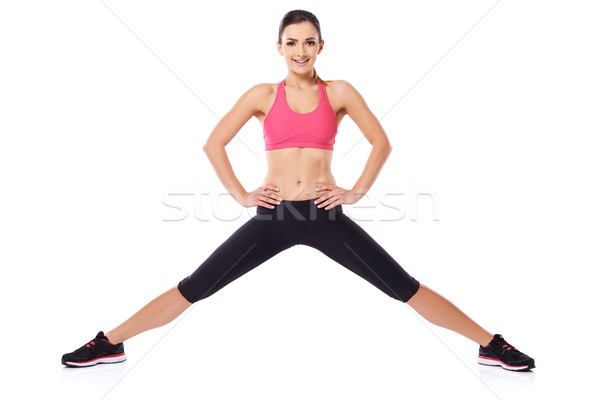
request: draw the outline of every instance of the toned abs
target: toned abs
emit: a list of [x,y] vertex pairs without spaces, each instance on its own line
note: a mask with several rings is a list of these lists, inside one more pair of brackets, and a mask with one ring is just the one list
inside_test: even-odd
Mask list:
[[290,147],[288,148],[266,151],[268,167],[268,171],[262,183],[276,185],[279,189],[278,195],[285,200],[307,200],[321,196],[324,192],[317,192],[314,190],[317,186],[325,184],[337,184],[330,169],[333,152],[332,150],[313,148]]

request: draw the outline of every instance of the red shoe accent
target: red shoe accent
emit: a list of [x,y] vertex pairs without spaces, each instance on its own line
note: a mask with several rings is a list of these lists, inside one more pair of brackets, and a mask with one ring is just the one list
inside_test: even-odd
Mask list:
[[479,355],[480,358],[496,361],[497,361],[507,366],[507,367],[516,368],[528,367],[528,365],[517,366],[513,366],[505,363],[502,361],[498,359],[487,357]]

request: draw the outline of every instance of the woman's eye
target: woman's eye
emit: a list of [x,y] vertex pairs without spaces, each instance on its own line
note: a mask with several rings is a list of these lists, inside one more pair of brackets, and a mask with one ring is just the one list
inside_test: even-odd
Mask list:
[[[313,41],[308,41],[307,43],[311,45],[311,46],[315,44],[315,42]],[[292,42],[288,42],[286,43],[289,47],[289,45],[293,45],[296,43]]]

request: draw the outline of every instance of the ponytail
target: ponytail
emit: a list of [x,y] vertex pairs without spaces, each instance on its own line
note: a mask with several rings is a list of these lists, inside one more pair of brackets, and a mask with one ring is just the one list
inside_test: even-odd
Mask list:
[[327,82],[331,82],[330,81],[326,81],[320,78],[317,73],[315,68],[313,66],[315,82],[323,84],[324,86],[328,86]]

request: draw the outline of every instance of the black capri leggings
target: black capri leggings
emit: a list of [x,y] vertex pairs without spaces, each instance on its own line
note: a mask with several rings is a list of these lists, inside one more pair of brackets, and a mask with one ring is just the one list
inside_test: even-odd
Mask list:
[[312,199],[299,201],[293,200],[283,200],[272,209],[258,205],[254,216],[240,227],[226,240],[190,275],[179,282],[178,288],[184,298],[193,303],[209,296],[283,250],[299,244],[313,247],[366,280],[393,298],[406,303],[418,290],[419,282],[410,275],[365,231],[343,212],[342,204],[328,210],[317,206]]

